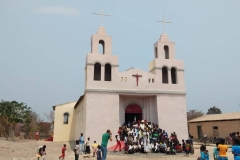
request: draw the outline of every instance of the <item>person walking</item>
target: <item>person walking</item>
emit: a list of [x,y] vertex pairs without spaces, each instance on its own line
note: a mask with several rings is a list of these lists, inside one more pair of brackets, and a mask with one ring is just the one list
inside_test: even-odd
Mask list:
[[109,140],[112,141],[112,134],[110,130],[106,130],[108,131],[102,135],[101,152],[102,150],[102,159],[100,160],[106,160],[107,154],[107,145]]
[[115,153],[117,148],[119,145],[119,151],[121,151],[121,145],[120,136],[121,132],[121,128],[120,126],[117,134],[116,137],[117,144],[114,150]]
[[80,150],[79,155],[81,155],[84,147],[84,140],[83,133],[80,134],[79,143],[79,148]]

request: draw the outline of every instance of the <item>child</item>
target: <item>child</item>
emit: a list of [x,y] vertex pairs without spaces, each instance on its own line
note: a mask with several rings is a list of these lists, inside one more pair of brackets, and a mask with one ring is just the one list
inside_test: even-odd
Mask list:
[[78,160],[79,158],[80,148],[79,144],[79,140],[76,140],[76,145],[74,150],[75,156],[75,160]]
[[60,159],[64,159],[65,157],[66,144],[64,144],[62,150],[62,155],[58,158]]
[[93,157],[95,157],[96,152],[98,148],[98,145],[95,140],[94,143],[92,145],[93,153]]
[[218,160],[219,155],[219,151],[217,150],[219,143],[217,141],[216,146],[215,148],[214,146],[213,153],[214,160]]
[[185,148],[186,156],[189,156],[190,150],[190,145],[188,140],[186,140],[186,144]]
[[86,142],[85,145],[86,147],[85,154],[90,154],[90,138],[88,137]]
[[186,145],[185,140],[182,140],[182,150],[185,151],[185,149]]
[[199,156],[198,160],[209,160],[209,157],[208,150],[206,150],[206,146],[204,145],[203,144],[200,148],[201,153],[200,154],[200,158]]
[[129,145],[128,154],[134,154],[132,144]]
[[45,149],[46,147],[46,145],[44,145],[39,147],[38,148],[36,156],[38,157],[38,160],[41,158],[39,157],[43,157],[44,160],[45,156],[43,155],[46,155]]
[[102,146],[98,145],[98,149],[96,153],[97,157],[97,160],[101,160],[102,159],[101,152],[101,147]]

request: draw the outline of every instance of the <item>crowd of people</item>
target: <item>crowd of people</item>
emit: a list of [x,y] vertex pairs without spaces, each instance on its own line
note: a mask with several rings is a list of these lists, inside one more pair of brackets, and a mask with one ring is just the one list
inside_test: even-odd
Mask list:
[[[169,134],[164,130],[162,129],[156,124],[142,120],[137,122],[124,124],[120,127],[115,136],[117,144],[114,149],[114,153],[119,146],[119,151],[127,154],[142,153],[146,154],[149,153],[160,153],[169,154],[184,153],[187,157],[190,154],[194,154],[193,138],[190,134],[188,139],[184,140],[179,140],[175,131]],[[109,140],[112,141],[112,134],[110,130],[107,130],[102,136],[102,141],[100,146],[96,141],[90,146],[90,138],[88,137],[85,143],[84,138],[82,132],[79,140],[76,140],[76,145],[74,149],[75,156],[75,160],[79,160],[79,155],[83,154],[83,150],[89,157],[91,150],[94,158],[96,155],[97,160],[106,160],[107,154],[107,145]],[[225,139],[221,138],[217,142],[213,152],[213,156],[214,160],[228,160],[227,153],[228,149],[228,145],[225,144]],[[232,153],[234,156],[234,160],[240,160],[240,137],[239,132],[229,134],[232,144]],[[200,155],[197,160],[209,160],[209,153],[205,145],[200,146]],[[37,154],[38,160],[40,157],[44,159],[46,154],[46,145],[38,147]],[[64,144],[62,150],[61,149],[62,154],[58,159],[64,159],[65,157],[66,144]],[[121,141],[124,141],[124,147],[121,146]],[[121,149],[125,149],[122,151]]]
[[114,150],[116,153],[116,150],[119,146],[119,151],[121,151],[121,145],[120,141],[124,141],[124,152],[129,154],[140,153],[159,153],[174,154],[184,152],[188,155],[190,154],[194,154],[194,152],[192,136],[188,136],[190,137],[186,140],[183,140],[179,141],[175,132],[170,133],[170,135],[164,130],[162,129],[156,124],[142,120],[142,121],[135,122],[131,123],[123,124],[119,129],[115,137],[117,142],[117,144]]

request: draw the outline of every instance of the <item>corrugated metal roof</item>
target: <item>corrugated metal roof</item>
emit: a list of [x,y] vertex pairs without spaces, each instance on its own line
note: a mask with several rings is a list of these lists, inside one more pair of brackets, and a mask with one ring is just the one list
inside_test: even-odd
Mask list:
[[240,112],[234,112],[234,113],[218,114],[209,115],[205,115],[201,117],[188,121],[188,122],[192,123],[190,122],[195,122],[210,121],[218,121],[227,120],[231,120],[240,119]]

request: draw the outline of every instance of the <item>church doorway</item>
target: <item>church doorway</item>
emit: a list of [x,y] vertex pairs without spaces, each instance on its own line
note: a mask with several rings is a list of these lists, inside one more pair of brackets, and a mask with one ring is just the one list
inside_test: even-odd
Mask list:
[[136,121],[141,120],[142,120],[142,109],[138,104],[132,103],[128,105],[125,110],[125,123],[132,122],[134,121],[134,117],[136,117]]

